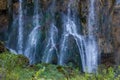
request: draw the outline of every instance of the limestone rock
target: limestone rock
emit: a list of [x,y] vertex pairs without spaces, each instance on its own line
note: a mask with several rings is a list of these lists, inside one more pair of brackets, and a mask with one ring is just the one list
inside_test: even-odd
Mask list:
[[112,19],[112,33],[113,41],[114,51],[116,64],[120,64],[120,15],[119,17],[120,13],[120,5],[115,5]]
[[0,0],[0,10],[3,10],[7,9],[7,0]]

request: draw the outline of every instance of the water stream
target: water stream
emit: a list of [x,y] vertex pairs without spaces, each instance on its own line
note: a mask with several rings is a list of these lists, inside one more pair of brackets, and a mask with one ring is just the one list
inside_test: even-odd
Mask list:
[[[23,1],[21,0],[19,2],[19,8],[18,13],[19,11],[18,18],[18,32],[16,28],[13,30],[16,31],[18,33],[17,38],[18,39],[14,38],[10,40],[8,40],[8,44],[12,45],[7,47],[14,52],[21,54],[23,54],[29,58],[30,62],[30,64],[33,64],[37,62],[49,63],[53,63],[64,66],[65,65],[71,60],[71,56],[69,55],[76,55],[74,49],[72,53],[70,46],[71,47],[77,46],[78,48],[79,58],[80,60],[76,62],[79,63],[82,65],[82,70],[85,72],[90,72],[88,73],[95,72],[96,72],[98,65],[98,48],[95,33],[94,33],[96,28],[98,27],[97,24],[95,8],[95,4],[96,0],[89,0],[89,8],[87,20],[87,27],[88,33],[87,35],[83,34],[81,29],[82,27],[80,22],[80,18],[78,16],[78,6],[76,6],[80,0],[68,0],[67,6],[65,12],[57,12],[57,8],[56,10],[57,4],[57,0],[54,0],[49,3],[48,8],[40,7],[43,5],[41,5],[39,0],[34,0],[33,3],[33,12],[31,23],[26,23],[27,25],[32,24],[32,27],[30,27],[24,28],[23,21],[24,23],[23,17],[25,17],[25,15],[23,15],[24,10],[23,9]],[[12,35],[16,36],[15,33],[16,32],[11,31],[11,33],[10,37],[12,37]],[[57,17],[60,17],[59,22],[55,15],[58,13],[62,14],[61,15],[57,15]],[[15,41],[17,40],[17,42],[18,43],[14,42],[14,45],[11,44],[11,41]],[[75,41],[74,45],[69,41],[73,40]],[[48,25],[43,25],[47,23],[45,21],[49,20],[47,24]],[[31,28],[27,30],[29,31],[23,29],[26,29],[29,28]],[[42,15],[41,14],[41,13],[46,13]],[[28,34],[28,35],[25,36],[26,33]],[[47,14],[47,18],[46,16],[45,14]],[[15,23],[15,19],[14,22],[12,23]],[[23,31],[28,31],[25,33],[26,32]],[[72,40],[71,38],[72,36]]]

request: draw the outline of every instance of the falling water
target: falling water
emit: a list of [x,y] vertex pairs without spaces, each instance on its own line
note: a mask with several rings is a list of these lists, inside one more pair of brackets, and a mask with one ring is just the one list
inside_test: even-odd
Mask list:
[[33,23],[36,29],[37,26],[37,28],[40,27],[39,22],[39,0],[35,0],[34,3],[34,11],[33,22],[35,23]]
[[23,1],[21,0],[19,0],[19,20],[18,21],[19,25],[17,26],[19,26],[18,31],[18,53],[22,54],[23,52],[23,19],[22,21],[23,17],[23,12],[22,5]]
[[56,42],[58,31],[55,25],[53,24],[51,24],[50,28],[48,41],[46,47],[45,46],[45,51],[42,53],[44,53],[43,58],[43,62],[47,63],[51,62],[52,58],[52,56],[56,53],[57,56],[58,51],[56,47]]
[[37,53],[37,46],[39,38],[38,35],[39,37],[39,30],[40,32],[39,28],[40,30],[39,19],[39,0],[35,0],[34,3],[34,10],[33,21],[34,27],[30,34],[29,34],[27,46],[25,52],[24,51],[25,57],[26,55],[29,59],[31,64],[35,63],[35,56]]
[[83,71],[86,72],[91,72],[96,71],[97,67],[97,58],[98,54],[97,47],[95,39],[93,32],[94,25],[95,23],[95,19],[94,0],[91,0],[89,13],[88,22],[88,38],[86,41],[85,37],[84,37],[77,32],[79,31],[77,31],[79,26],[77,26],[77,23],[76,25],[74,19],[71,19],[71,15],[72,17],[71,13],[72,9],[71,11],[71,6],[73,3],[73,1],[71,0],[70,1],[68,5],[68,8],[67,21],[64,21],[64,31],[61,44],[60,50],[59,63],[60,65],[64,65],[65,64],[64,62],[66,57],[67,57],[66,53],[67,53],[68,44],[67,40],[68,42],[68,38],[71,34],[73,36],[76,41],[77,45],[79,49],[80,56],[81,56]]
[[116,0],[116,4],[119,5],[120,4],[120,0]]
[[[61,43],[60,49],[60,53],[59,60],[58,64],[63,65],[66,63],[64,62],[66,57],[67,57],[66,52],[67,54],[68,42],[68,38],[71,34],[73,36],[76,41],[77,44],[79,48],[79,51],[82,52],[83,50],[83,45],[82,47],[83,43],[82,45],[83,38],[78,32],[78,26],[76,25],[74,20],[76,19],[72,19],[71,15],[72,17],[71,12],[72,12],[71,5],[75,2],[72,0],[70,0],[68,6],[68,12],[67,10],[68,14],[67,12],[67,18],[66,16],[67,20],[63,18],[63,23],[64,21],[63,28],[64,30],[63,35],[61,41],[60,45]],[[82,59],[83,63],[82,61],[83,65],[86,65],[84,63],[84,59]],[[84,58],[84,54],[83,57],[81,58]]]
[[57,55],[58,57],[58,50],[56,46],[57,43],[58,31],[57,27],[55,25],[55,18],[54,20],[55,15],[54,8],[55,10],[54,6],[55,8],[55,0],[53,0],[51,5],[47,12],[48,13],[50,13],[52,17],[52,21],[49,27],[50,27],[49,30],[48,34],[48,38],[47,43],[45,49],[43,53],[43,57],[42,62],[48,63],[52,62],[53,57],[56,57],[53,55]]
[[[61,42],[62,40],[60,50],[60,57],[59,55],[60,59],[59,57],[59,63],[60,65],[64,65],[65,63],[64,62],[65,60],[64,59],[68,56],[64,53],[67,53],[68,44],[67,40],[68,42],[68,38],[71,34],[73,36],[76,41],[77,44],[79,48],[79,51],[82,52],[83,50],[83,45],[82,47],[83,43],[82,45],[83,37],[84,36],[79,35],[77,31],[77,28],[78,30],[76,23],[75,25],[74,21],[70,20],[69,16],[67,22],[64,23],[64,31],[63,36]],[[85,59],[82,59],[83,62],[82,62],[84,65],[84,61],[83,60]],[[84,58],[84,54],[83,57],[81,58]],[[80,49],[80,47],[81,47],[81,48]]]
[[[28,29],[28,26],[27,28],[23,28],[23,11],[22,6],[23,8],[22,2],[23,4],[22,0],[20,0],[19,13],[18,17],[19,15],[18,23],[19,23],[17,39],[15,37],[17,36],[13,34],[16,31],[17,32],[16,28],[14,28],[15,31],[13,31],[12,32],[11,40],[7,42],[11,45],[9,48],[10,49],[15,52],[22,53],[24,52],[24,55],[28,57],[30,61],[30,64],[32,64],[36,63],[36,59],[37,61],[39,57],[39,62],[41,61],[47,63],[53,63],[53,61],[56,61],[56,64],[62,65],[66,65],[67,60],[69,56],[70,48],[71,50],[70,46],[74,47],[74,45],[77,46],[77,52],[81,60],[79,61],[78,62],[82,64],[82,68],[84,72],[90,72],[88,73],[94,72],[97,70],[98,62],[97,64],[98,52],[97,43],[95,33],[94,34],[96,26],[97,27],[96,23],[95,2],[95,0],[90,0],[89,10],[88,17],[88,27],[87,25],[88,31],[88,35],[82,34],[81,35],[82,32],[80,23],[78,15],[78,7],[75,5],[81,0],[69,0],[66,13],[63,12],[63,14],[59,16],[62,23],[62,26],[58,27],[58,26],[60,22],[57,22],[56,17],[56,13],[58,9],[56,10],[55,11],[56,5],[55,6],[56,0],[52,0],[52,2],[48,5],[46,5],[50,7],[45,10],[47,11],[43,11],[43,13],[49,14],[51,19],[50,20],[52,21],[48,21],[49,25],[43,24],[42,23],[41,19],[43,19],[43,23],[45,19],[46,20],[46,15],[42,17],[41,15],[41,11],[44,10],[42,6],[42,10],[39,4],[39,0],[34,0],[34,11],[32,22],[32,26],[29,28],[33,30],[28,30],[27,35],[26,37],[25,31],[23,35],[23,29]],[[14,45],[13,45],[10,43],[15,41],[18,43],[15,42]],[[70,41],[70,40],[73,40],[74,39],[73,45]],[[72,56],[73,55],[76,55],[73,50]],[[43,26],[45,26],[45,32],[43,27]],[[46,39],[44,39],[40,37],[44,37]],[[22,38],[25,37],[26,39],[26,40]],[[61,33],[59,35],[59,32],[63,32]],[[18,48],[16,49],[15,47],[17,46]],[[12,37],[12,36],[14,36],[13,40]],[[47,14],[47,16],[48,18],[49,16]],[[71,38],[72,35],[72,39]],[[58,64],[57,62],[58,60]]]
[[86,68],[88,72],[95,72],[97,69],[98,63],[98,59],[97,61],[98,57],[98,52],[97,43],[94,35],[96,34],[94,33],[96,28],[96,24],[95,13],[95,0],[90,0],[89,12],[88,17],[88,43],[87,41],[85,45],[86,51],[85,49],[86,57]]

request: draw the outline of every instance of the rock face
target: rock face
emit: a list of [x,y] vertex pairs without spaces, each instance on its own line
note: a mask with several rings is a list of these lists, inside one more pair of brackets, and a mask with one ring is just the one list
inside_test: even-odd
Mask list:
[[0,54],[1,53],[6,51],[6,49],[3,42],[2,43],[1,40],[3,41],[5,39],[5,35],[7,31],[8,24],[8,20],[7,9],[7,0],[0,0]]
[[0,15],[0,19],[1,17],[0,22],[0,32],[4,32],[6,30],[8,23],[7,16],[5,15]]
[[0,0],[0,10],[3,10],[7,9],[7,0]]
[[120,64],[120,15],[119,17],[120,13],[120,6],[118,2],[120,1],[118,0],[99,0],[101,4],[100,8],[99,9],[99,20],[100,28],[99,28],[101,32],[99,32],[99,39],[98,37],[99,45],[101,50],[100,50],[102,55],[101,58],[101,62],[104,64],[109,65],[116,64]]
[[8,16],[3,14],[4,15],[0,15],[0,40],[3,40],[1,41],[5,40],[5,36],[7,32],[8,24]]
[[120,13],[120,5],[115,5],[112,18],[112,32],[113,42],[114,46],[113,44],[114,48],[115,58],[115,62],[118,64],[120,64],[120,15],[119,17]]
[[7,50],[4,45],[3,42],[0,41],[0,53],[7,51]]
[[[109,66],[113,65],[114,64],[119,64],[120,62],[119,63],[120,59],[119,61],[120,55],[119,49],[120,35],[120,16],[119,18],[120,12],[120,8],[118,3],[115,2],[118,0],[97,0],[96,6],[97,4],[96,10],[98,21],[97,20],[98,27],[97,32],[95,34],[97,37],[99,47],[99,51],[101,55],[101,63],[106,65]],[[86,25],[87,27],[86,22],[87,22],[86,18],[88,15],[88,5],[89,1],[85,0],[81,0],[80,6],[80,10],[82,25],[84,28],[85,29],[84,34],[86,34]],[[117,56],[118,58],[115,57]]]
[[8,21],[7,8],[7,0],[0,0],[0,40],[4,40],[5,38],[6,30],[7,32]]

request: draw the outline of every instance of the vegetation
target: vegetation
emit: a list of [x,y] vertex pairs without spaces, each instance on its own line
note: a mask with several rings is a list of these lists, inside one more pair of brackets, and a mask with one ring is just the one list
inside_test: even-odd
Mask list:
[[81,72],[77,69],[76,69],[69,67],[63,67],[55,65],[47,64],[42,63],[42,64],[29,65],[29,62],[27,58],[21,55],[18,55],[12,54],[8,52],[5,52],[0,54],[0,80],[120,80],[120,67],[116,68],[113,68],[111,67],[107,69],[100,67],[97,73],[96,74],[92,74],[84,73]]

